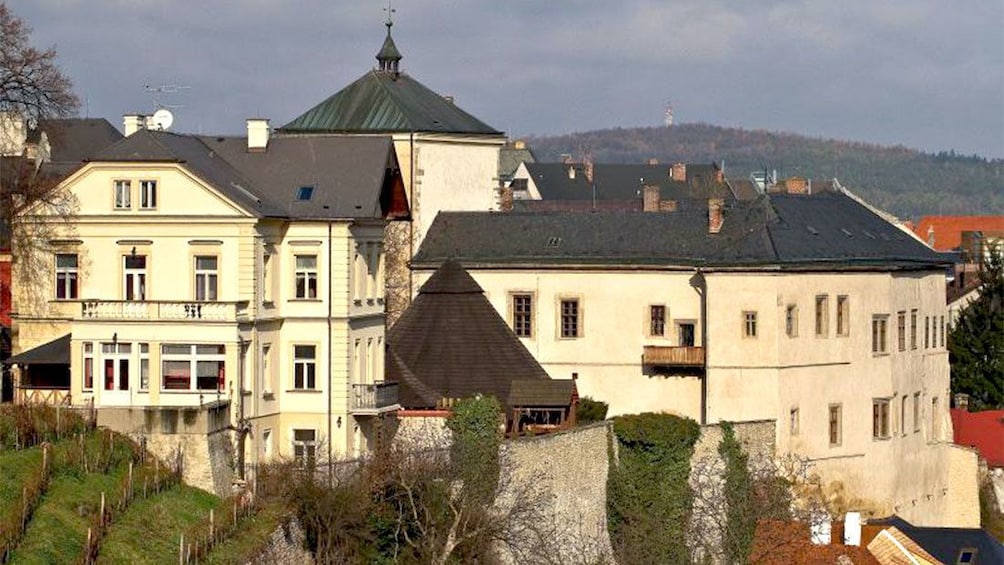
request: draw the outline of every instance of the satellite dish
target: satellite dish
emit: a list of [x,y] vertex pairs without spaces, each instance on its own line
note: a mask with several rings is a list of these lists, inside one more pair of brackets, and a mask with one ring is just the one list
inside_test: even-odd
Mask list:
[[152,117],[152,122],[157,130],[165,131],[169,129],[172,124],[174,119],[173,115],[169,110],[162,108],[155,112]]

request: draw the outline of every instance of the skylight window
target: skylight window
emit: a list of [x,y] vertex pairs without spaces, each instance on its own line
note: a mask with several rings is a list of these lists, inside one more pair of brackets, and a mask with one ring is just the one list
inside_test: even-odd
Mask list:
[[302,201],[307,201],[311,200],[313,194],[314,188],[313,186],[300,186],[297,191],[297,200]]

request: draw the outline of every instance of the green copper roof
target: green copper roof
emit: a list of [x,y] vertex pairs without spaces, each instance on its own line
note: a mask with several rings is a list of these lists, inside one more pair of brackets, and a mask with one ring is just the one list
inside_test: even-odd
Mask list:
[[473,116],[404,73],[373,70],[285,125],[280,130],[287,133],[328,133],[417,132],[501,135],[501,133]]

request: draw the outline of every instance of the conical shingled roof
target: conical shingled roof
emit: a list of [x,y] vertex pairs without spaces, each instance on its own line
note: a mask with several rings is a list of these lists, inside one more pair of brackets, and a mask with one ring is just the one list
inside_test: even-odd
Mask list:
[[388,334],[388,380],[400,382],[400,404],[406,408],[433,408],[441,398],[464,398],[478,393],[494,395],[504,405],[508,405],[513,381],[550,378],[488,301],[481,288],[457,261],[446,260],[420,290],[418,295]]
[[[381,48],[376,57],[380,65],[380,70],[390,70],[391,63],[396,63],[402,59],[402,55],[396,46],[391,36],[391,32],[392,22],[386,22],[387,34]],[[393,70],[397,70],[396,65]]]

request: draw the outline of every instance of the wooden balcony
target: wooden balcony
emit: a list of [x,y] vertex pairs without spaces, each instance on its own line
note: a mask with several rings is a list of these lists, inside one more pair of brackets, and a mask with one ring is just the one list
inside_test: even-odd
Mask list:
[[398,383],[381,381],[367,384],[353,384],[350,409],[350,413],[358,416],[367,415],[376,415],[386,412],[396,410],[400,408],[398,397]]
[[644,346],[642,358],[643,365],[663,367],[684,368],[705,368],[705,347],[681,346]]
[[197,321],[235,322],[247,316],[248,302],[199,302],[100,300],[81,300],[79,320],[140,320],[163,321],[191,320]]
[[70,406],[71,402],[71,397],[69,389],[57,387],[35,387],[22,385],[15,388],[14,400],[15,404],[42,404],[54,406],[58,405],[63,406]]

